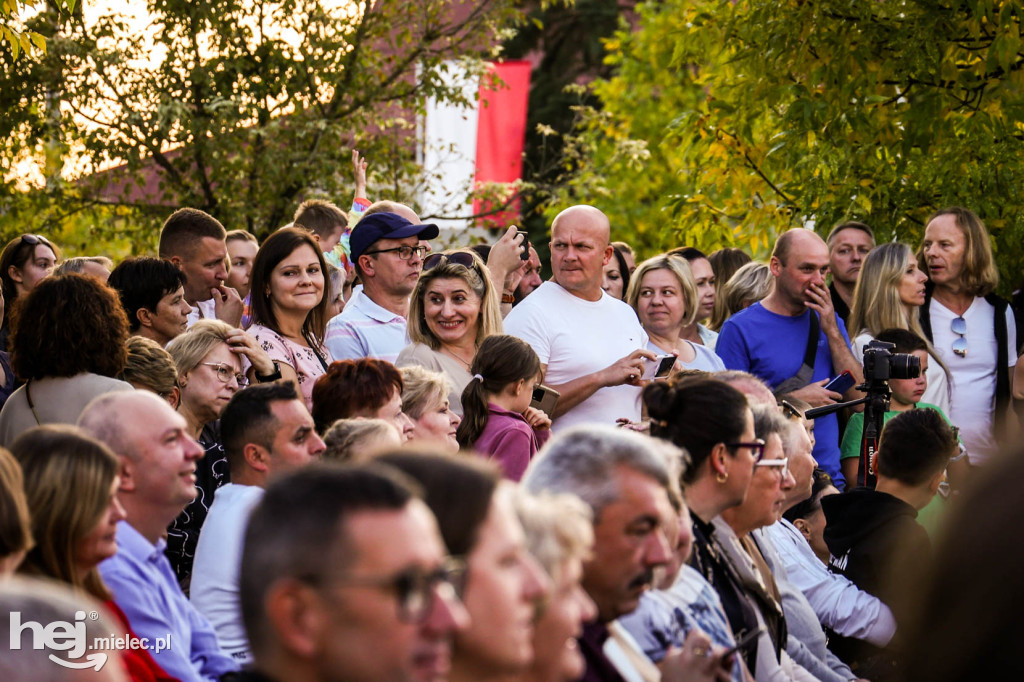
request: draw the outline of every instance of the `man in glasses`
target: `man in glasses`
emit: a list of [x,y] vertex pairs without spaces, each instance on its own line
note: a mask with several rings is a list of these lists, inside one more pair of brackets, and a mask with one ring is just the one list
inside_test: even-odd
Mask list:
[[116,525],[117,554],[99,564],[100,575],[138,636],[153,643],[157,637],[172,643],[166,650],[151,652],[155,660],[170,676],[183,680],[215,680],[225,673],[237,670],[239,665],[221,650],[211,624],[187,601],[165,552],[167,527],[197,495],[195,470],[204,451],[188,432],[186,420],[155,394],[145,390],[104,394],[92,401],[80,416],[78,425],[110,448],[121,460],[119,496],[127,517]]
[[254,659],[252,680],[345,680],[349,682],[421,682],[446,680],[451,658],[451,639],[455,631],[468,625],[468,616],[455,591],[462,569],[445,557],[445,550],[435,519],[406,478],[386,467],[371,464],[357,467],[315,465],[294,471],[271,483],[251,517],[245,539],[240,576],[241,611]]
[[382,212],[364,216],[352,230],[350,237],[351,259],[362,283],[362,291],[350,300],[342,313],[331,320],[327,328],[325,343],[334,360],[356,359],[372,357],[394,363],[400,351],[407,345],[406,326],[410,296],[416,285],[428,247],[420,241],[437,238],[439,231],[436,225],[414,223],[396,213]]
[[187,319],[190,326],[200,319],[213,318],[221,320],[235,327],[240,327],[244,305],[237,291],[225,285],[228,265],[226,239],[226,231],[219,221],[201,210],[190,208],[183,208],[174,212],[165,222],[161,230],[159,244],[159,257],[173,262],[185,275],[185,299],[193,308]]
[[931,281],[926,285],[926,300],[920,311],[922,327],[938,355],[950,370],[952,389],[949,417],[959,426],[971,465],[981,464],[997,453],[1011,403],[1013,368],[1017,360],[1017,339],[1014,314],[1007,302],[995,294],[998,276],[986,227],[975,213],[965,208],[953,207],[938,212],[929,219],[918,256],[920,268],[927,270]]
[[[733,316],[723,326],[715,349],[728,369],[748,371],[766,382],[777,396],[791,394],[815,407],[860,397],[861,393],[852,387],[844,395],[824,388],[830,380],[843,371],[849,371],[855,379],[854,387],[864,381],[860,362],[854,357],[845,325],[835,312],[825,280],[829,267],[829,250],[824,240],[809,229],[796,228],[784,233],[776,242],[770,261],[770,269],[776,285],[766,298]],[[832,477],[839,489],[846,487],[840,466],[838,416],[831,414],[816,419],[814,458]]]
[[283,473],[319,460],[326,446],[315,430],[313,419],[291,382],[271,382],[250,387],[236,393],[221,413],[221,438],[228,461],[231,482],[219,488],[205,520],[196,550],[189,599],[214,627],[221,647],[242,665],[252,660],[245,636],[238,601],[238,570],[245,528],[250,513],[261,498],[269,480]]
[[[936,410],[926,408],[901,412],[886,423],[873,462],[877,477],[876,489],[862,487],[845,494],[822,497],[821,503],[826,519],[824,538],[830,552],[829,570],[844,576],[863,590],[877,597],[892,609],[899,627],[903,626],[911,608],[912,580],[928,571],[932,553],[928,534],[916,519],[917,513],[931,502],[938,489],[949,461],[960,449],[952,428]],[[875,680],[892,679],[894,652],[877,648],[865,642],[836,636],[828,644],[860,677]]]

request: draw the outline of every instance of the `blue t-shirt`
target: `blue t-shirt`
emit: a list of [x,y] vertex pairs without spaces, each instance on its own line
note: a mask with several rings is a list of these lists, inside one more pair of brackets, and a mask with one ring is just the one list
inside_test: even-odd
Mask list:
[[[744,370],[762,379],[773,389],[797,373],[801,367],[807,344],[811,311],[807,310],[796,316],[781,315],[768,311],[758,302],[727,319],[721,330],[715,350],[728,369]],[[814,432],[816,441],[813,454],[820,467],[829,473],[840,490],[846,485],[840,467],[840,453],[837,415],[833,413],[815,420]],[[831,378],[835,375],[827,338],[824,331],[820,331],[811,383]],[[844,323],[837,317],[839,329],[848,347],[850,343]]]

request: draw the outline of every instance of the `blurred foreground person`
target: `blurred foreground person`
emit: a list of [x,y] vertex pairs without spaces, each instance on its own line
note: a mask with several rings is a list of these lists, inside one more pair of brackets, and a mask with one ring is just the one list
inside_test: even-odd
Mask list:
[[454,586],[458,573],[447,556],[434,516],[414,491],[412,481],[389,469],[370,464],[357,467],[315,465],[289,473],[271,484],[250,518],[241,562],[240,591],[243,619],[255,662],[251,670],[242,673],[237,679],[251,682],[378,681],[441,682],[448,678],[453,633],[469,624],[465,609],[456,596]]
[[523,673],[534,660],[533,641],[536,602],[548,594],[549,581],[537,562],[526,550],[524,533],[513,508],[514,486],[500,481],[496,469],[477,460],[430,454],[425,452],[387,453],[378,460],[409,475],[423,487],[426,501],[436,516],[449,551],[465,560],[464,590],[461,596],[471,619],[468,627],[456,633],[450,679],[454,682],[482,682],[486,680],[500,680]]
[[[0,582],[0,679],[57,682],[78,682],[87,679],[91,682],[121,682],[128,679],[121,664],[121,653],[109,647],[111,633],[116,632],[112,620],[102,615],[96,619],[78,618],[78,614],[99,613],[99,604],[81,593],[74,592],[56,583],[18,578]],[[29,622],[41,624],[59,623],[77,624],[85,641],[92,643],[107,639],[108,648],[91,649],[65,647],[65,652],[44,647]],[[58,665],[53,662],[54,657],[78,666],[92,668],[88,672]]]
[[1024,527],[1020,522],[1024,509],[1024,498],[1020,493],[1020,482],[1024,476],[1024,454],[1018,450],[992,462],[992,466],[975,478],[946,523],[944,535],[936,546],[934,560],[928,572],[917,571],[904,588],[916,594],[917,605],[907,625],[901,678],[907,682],[971,682],[975,680],[1024,679],[1024,659],[1020,654],[1020,643],[1024,637],[1020,615],[1024,610],[1024,583],[1020,579],[1020,552],[1024,544]]

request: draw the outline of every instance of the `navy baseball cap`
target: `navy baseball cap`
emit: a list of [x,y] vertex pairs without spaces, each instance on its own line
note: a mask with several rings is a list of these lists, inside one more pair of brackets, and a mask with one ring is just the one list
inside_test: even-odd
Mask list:
[[371,214],[360,219],[350,233],[350,252],[353,263],[362,255],[376,242],[381,239],[401,239],[414,236],[427,240],[436,238],[439,234],[439,228],[434,224],[414,224],[398,214],[385,212]]

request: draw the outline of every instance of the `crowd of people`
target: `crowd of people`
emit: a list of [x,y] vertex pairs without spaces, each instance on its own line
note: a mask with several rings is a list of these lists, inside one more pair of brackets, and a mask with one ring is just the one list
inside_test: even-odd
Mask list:
[[[610,242],[611,222],[596,206],[568,206],[550,224],[550,280],[528,235],[512,227],[487,248],[432,249],[440,230],[400,203],[357,198],[350,212],[318,199],[303,203],[292,222],[261,241],[196,209],[178,209],[163,223],[157,257],[68,259],[43,235],[22,234],[0,253],[3,310],[0,371],[0,678],[57,679],[88,663],[102,680],[599,681],[963,680],[1024,672],[1013,647],[1024,595],[1012,572],[1021,459],[1006,453],[1019,431],[1018,327],[1013,307],[994,294],[998,278],[985,225],[967,208],[940,210],[927,223],[921,245],[876,244],[872,228],[858,221],[839,224],[826,239],[803,227],[780,234],[766,263],[731,247],[709,254],[685,245],[641,260],[627,242]],[[89,646],[33,647],[34,623],[80,622],[85,611],[98,615],[78,630]],[[887,399],[880,439],[857,401],[881,385]],[[890,353],[894,365],[920,363],[920,374],[877,376]],[[818,417],[811,409],[853,403]]]

